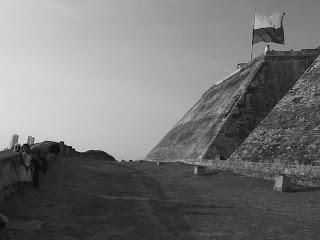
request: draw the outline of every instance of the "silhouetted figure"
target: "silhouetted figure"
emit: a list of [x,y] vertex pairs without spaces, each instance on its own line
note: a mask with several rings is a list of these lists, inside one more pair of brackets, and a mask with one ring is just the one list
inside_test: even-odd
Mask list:
[[44,163],[42,159],[40,159],[38,155],[34,154],[33,153],[32,163],[33,161],[34,169],[32,178],[33,186],[36,188],[41,189],[40,182],[40,173],[41,169],[44,173],[47,173],[47,169],[45,168],[44,167]]
[[32,159],[32,155],[30,151],[30,148],[28,144],[24,144],[22,147],[23,152],[21,153],[18,164],[18,168],[17,173],[19,180],[21,184],[22,185],[27,182],[32,182],[32,174],[33,166]]
[[267,52],[271,51],[270,50],[270,45],[268,43],[266,47],[265,48],[264,53],[266,56]]

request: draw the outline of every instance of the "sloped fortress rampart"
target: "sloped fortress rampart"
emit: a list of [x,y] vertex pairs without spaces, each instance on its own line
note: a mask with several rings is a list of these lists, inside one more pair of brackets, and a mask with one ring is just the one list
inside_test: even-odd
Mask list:
[[239,69],[220,83],[211,87],[201,98],[169,132],[151,152],[147,155],[146,159],[214,159],[218,154],[223,159],[227,159],[240,145],[259,123],[265,117],[296,82],[317,57],[320,54],[319,49],[307,49],[299,51],[273,51],[269,52],[265,55],[261,55]]
[[320,62],[320,56],[316,60],[294,86],[259,125],[249,136],[230,158],[231,161],[265,162],[281,164],[319,165],[320,155]]

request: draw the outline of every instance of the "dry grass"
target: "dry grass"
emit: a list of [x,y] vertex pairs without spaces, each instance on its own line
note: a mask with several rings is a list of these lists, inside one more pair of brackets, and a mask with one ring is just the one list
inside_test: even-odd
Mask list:
[[318,225],[320,214],[320,191],[311,189],[301,189],[293,193],[281,193],[272,191],[273,183],[262,180],[237,176],[227,172],[219,172],[213,175],[201,176],[192,175],[193,170],[192,166],[178,163],[172,163],[159,166],[154,163],[145,162],[139,163],[115,163],[98,160],[68,157],[54,164],[50,171],[50,175],[42,179],[44,191],[37,191],[28,186],[0,204],[0,212],[7,216],[13,221],[26,221],[37,220],[43,223],[40,231],[18,230],[14,229],[0,232],[0,239],[118,239],[236,239],[318,239],[320,232]]

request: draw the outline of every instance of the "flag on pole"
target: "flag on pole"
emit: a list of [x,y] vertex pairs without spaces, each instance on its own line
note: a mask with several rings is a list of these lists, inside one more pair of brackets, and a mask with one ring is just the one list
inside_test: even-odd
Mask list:
[[260,42],[272,42],[280,44],[284,44],[284,40],[283,19],[285,13],[275,13],[269,17],[255,13],[254,21],[254,25],[252,41],[252,45],[253,45]]

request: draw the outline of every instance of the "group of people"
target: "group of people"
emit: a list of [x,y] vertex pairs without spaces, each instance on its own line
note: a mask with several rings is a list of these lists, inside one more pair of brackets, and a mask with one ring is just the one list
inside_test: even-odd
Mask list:
[[22,185],[25,183],[32,183],[33,187],[40,189],[42,189],[40,182],[40,175],[41,171],[46,174],[48,170],[48,163],[47,159],[50,153],[55,154],[59,153],[60,149],[58,144],[53,144],[49,145],[48,149],[44,148],[40,146],[38,148],[36,147],[31,151],[30,147],[27,143],[22,146],[22,150],[16,166],[18,178]]

